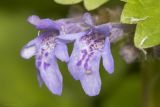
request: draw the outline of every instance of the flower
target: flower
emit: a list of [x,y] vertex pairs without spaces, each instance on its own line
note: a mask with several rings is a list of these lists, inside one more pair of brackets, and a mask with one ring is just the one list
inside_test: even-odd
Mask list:
[[[29,42],[28,44],[24,46],[21,52],[21,56],[26,59],[30,59],[34,55],[36,60],[37,76],[40,86],[44,83],[52,93],[57,95],[61,95],[62,91],[62,83],[63,79],[57,63],[57,59],[67,63],[68,64],[68,68],[71,74],[75,80],[80,80],[82,86],[86,94],[90,96],[95,96],[99,94],[101,87],[101,80],[99,72],[99,67],[101,56],[103,59],[103,65],[106,71],[111,74],[114,70],[114,63],[110,48],[110,42],[117,41],[117,37],[122,37],[124,29],[128,28],[128,26],[115,23],[109,23],[95,26],[94,21],[92,17],[89,13],[85,13],[82,17],[65,19],[62,19],[54,21],[50,19],[41,19],[37,16],[29,16],[28,21],[36,27],[40,31],[37,37]],[[69,57],[66,44],[74,41],[74,47],[71,56]]]
[[80,27],[81,20],[77,19],[62,19],[55,21],[54,21],[50,19],[41,19],[37,16],[33,15],[28,18],[28,21],[36,27],[40,32],[36,38],[32,40],[26,45],[23,48],[21,52],[21,56],[26,59],[28,59],[32,57],[33,56],[35,56],[37,72],[37,75],[40,86],[44,83],[46,83],[45,84],[51,92],[57,95],[61,95],[62,91],[62,83],[63,79],[58,66],[57,62],[57,58],[61,60],[61,61],[68,62],[69,60],[68,52],[67,47],[65,42],[56,39],[58,35],[63,35],[63,36],[70,33],[76,33],[83,30],[85,28],[81,26]]
[[84,19],[85,24],[90,28],[88,30],[77,33],[69,34],[66,36],[60,36],[56,38],[59,38],[61,40],[71,41],[75,41],[74,43],[74,47],[68,63],[68,68],[71,74],[74,78],[76,80],[80,80],[82,86],[86,94],[90,96],[95,96],[99,94],[101,87],[101,81],[99,73],[99,66],[101,57],[102,55],[103,61],[103,65],[106,71],[110,72],[108,73],[113,73],[114,69],[114,63],[110,48],[110,44],[109,37],[111,34],[112,25],[110,24],[105,24],[97,26],[94,26],[94,21],[89,13],[85,13],[84,15],[85,21]]

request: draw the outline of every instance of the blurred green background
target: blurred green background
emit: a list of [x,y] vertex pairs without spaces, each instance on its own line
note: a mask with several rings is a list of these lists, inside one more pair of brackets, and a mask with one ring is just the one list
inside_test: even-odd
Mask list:
[[52,94],[48,90],[44,85],[41,89],[38,85],[36,74],[36,70],[34,64],[34,58],[29,60],[25,60],[20,57],[20,50],[27,42],[36,37],[37,33],[36,29],[26,21],[27,17],[34,14],[38,15],[43,18],[48,17],[54,19],[66,17],[68,12],[69,6],[64,6],[54,3],[53,0],[4,0],[0,2],[0,107],[143,107],[160,107],[160,71],[160,61],[150,58],[146,61],[138,61],[134,63],[130,64],[126,64],[119,54],[119,47],[117,43],[112,46],[112,50],[115,61],[115,73],[111,75],[105,72],[101,64],[100,72],[102,80],[102,87],[101,91],[99,95],[95,97],[90,97],[85,94],[80,85],[79,81],[75,81],[68,72],[67,67],[65,63],[59,62],[59,65],[63,75],[64,80],[63,85],[63,92],[62,96],[56,96]]

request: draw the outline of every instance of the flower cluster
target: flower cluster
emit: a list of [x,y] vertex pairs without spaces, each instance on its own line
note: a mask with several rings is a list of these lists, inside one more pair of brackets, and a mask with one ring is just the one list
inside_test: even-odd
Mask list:
[[[29,16],[28,21],[36,27],[39,31],[38,36],[27,44],[23,48],[21,52],[21,56],[26,59],[28,59],[33,56],[35,56],[38,80],[40,85],[45,84],[51,92],[57,95],[61,95],[62,91],[62,85],[63,79],[57,63],[57,59],[67,63],[69,71],[75,80],[79,80],[86,94],[90,96],[94,96],[99,94],[101,87],[101,81],[99,71],[100,59],[103,58],[103,65],[105,69],[109,73],[113,73],[114,69],[114,63],[110,48],[110,38],[109,40],[110,35],[120,35],[123,33],[119,33],[111,32],[114,28],[119,29],[118,27],[116,28],[114,24],[110,23],[105,24],[96,26],[94,21],[92,17],[89,13],[85,13],[82,17],[65,19],[62,19],[54,21],[50,19],[41,19],[37,16]],[[67,47],[67,43],[74,43],[74,47],[71,55],[69,56]]]

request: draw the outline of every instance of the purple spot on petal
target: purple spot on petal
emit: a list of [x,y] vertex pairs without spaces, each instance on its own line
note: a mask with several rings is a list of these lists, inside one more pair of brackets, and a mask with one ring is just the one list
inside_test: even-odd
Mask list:
[[85,60],[84,68],[87,70],[88,69],[88,65],[89,57]]
[[38,56],[37,60],[41,60],[43,58],[40,56]]
[[104,41],[104,38],[100,39],[94,40],[94,42],[100,42]]
[[85,49],[80,52],[84,53],[87,53],[87,50]]
[[95,52],[91,52],[89,55],[90,58],[94,53]]
[[82,62],[80,61],[82,60],[78,61],[76,65],[79,66],[80,66]]
[[84,59],[87,54],[87,51],[85,54],[84,52],[81,60],[85,60]]
[[94,53],[95,52],[91,52],[88,56],[86,60],[85,61],[84,67],[86,70],[89,69],[88,63],[90,59],[90,58]]
[[78,61],[76,65],[79,66],[80,66],[82,62],[85,58],[87,54],[87,50],[85,49],[83,50],[81,50],[82,55],[83,54],[81,59]]
[[38,61],[37,64],[38,67],[42,66],[41,65],[41,61]]
[[46,58],[48,56],[48,52],[46,52],[45,55]]
[[88,63],[86,62],[85,62],[84,67],[87,71],[88,65]]
[[49,63],[44,62],[44,68],[45,70],[51,65]]

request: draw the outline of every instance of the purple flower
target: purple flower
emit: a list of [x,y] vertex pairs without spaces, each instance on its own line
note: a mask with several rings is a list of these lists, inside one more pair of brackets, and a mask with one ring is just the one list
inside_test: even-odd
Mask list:
[[109,37],[111,33],[112,25],[110,24],[105,24],[97,26],[94,26],[94,21],[90,15],[90,14],[87,13],[83,16],[84,20],[83,20],[85,23],[87,27],[88,25],[88,30],[77,33],[69,34],[66,36],[59,36],[58,38],[62,40],[71,41],[75,41],[74,43],[74,47],[68,63],[68,68],[71,74],[76,80],[80,80],[82,86],[86,94],[90,96],[94,96],[99,94],[101,87],[101,81],[99,73],[99,67],[101,56],[103,59],[103,65],[106,71],[110,72],[108,73],[113,73],[114,69],[114,63],[110,48],[110,44]]
[[[79,23],[77,22],[72,19],[71,20],[67,19],[63,20],[63,19],[55,21],[54,21],[50,19],[41,19],[37,16],[30,16],[28,19],[28,21],[36,27],[40,32],[37,37],[24,46],[21,52],[21,56],[26,59],[28,59],[35,55],[37,71],[37,75],[39,83],[41,86],[44,82],[45,84],[51,92],[57,95],[61,95],[62,91],[62,80],[63,82],[62,76],[59,69],[57,62],[57,58],[61,60],[61,61],[68,62],[69,60],[68,52],[67,47],[65,42],[57,40],[57,36],[61,35],[66,36],[66,34],[72,33],[76,33],[83,30],[83,27],[79,26],[81,25],[76,23]],[[79,21],[80,23],[82,22],[80,21]]]

